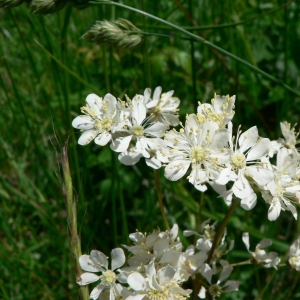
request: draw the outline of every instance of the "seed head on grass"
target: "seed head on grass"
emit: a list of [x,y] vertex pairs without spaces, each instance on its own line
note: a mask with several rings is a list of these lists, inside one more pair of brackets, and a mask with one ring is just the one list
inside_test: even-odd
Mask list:
[[97,44],[107,44],[112,46],[116,46],[128,48],[131,48],[137,45],[141,42],[140,30],[134,25],[129,21],[121,18],[114,21],[108,21],[106,20],[102,21],[98,21],[81,37],[84,39],[88,39],[88,40]]
[[41,14],[50,14],[58,11],[64,8],[67,2],[62,0],[55,0],[57,1],[51,0],[33,0],[31,3],[30,7],[30,11],[34,13]]

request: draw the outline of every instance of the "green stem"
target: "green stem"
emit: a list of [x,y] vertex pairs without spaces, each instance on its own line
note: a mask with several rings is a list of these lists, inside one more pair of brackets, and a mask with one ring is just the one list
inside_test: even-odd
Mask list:
[[225,228],[232,214],[236,208],[239,204],[241,200],[236,198],[231,205],[229,209],[219,227],[215,235],[212,247],[209,253],[208,257],[206,261],[207,264],[211,264],[210,263],[213,257],[214,252],[217,247],[219,243],[222,238]]
[[[62,156],[61,154],[64,183],[63,190],[65,198],[67,210],[67,217],[69,232],[69,239],[70,249],[73,256],[76,277],[78,281],[78,279],[82,273],[79,263],[79,257],[82,256],[80,239],[77,228],[77,217],[76,202],[73,196],[73,192],[72,179],[70,172],[68,157],[67,146],[62,148]],[[89,292],[87,286],[81,286],[80,288],[81,300],[89,300]]]
[[217,46],[211,43],[203,38],[188,31],[184,29],[177,25],[171,23],[167,21],[155,16],[148,13],[132,7],[128,6],[124,4],[111,1],[104,1],[98,0],[100,1],[90,1],[89,4],[100,5],[111,5],[121,7],[138,13],[155,20],[179,31],[195,39],[196,41],[201,42],[205,45],[211,48],[216,50],[221,53],[239,62],[247,67],[252,70],[273,82],[280,85],[292,93],[300,97],[300,93],[284,83],[280,80],[272,76],[260,69],[256,67],[248,62]]
[[[201,219],[202,215],[202,211],[204,200],[204,194],[205,193],[201,192],[200,199],[199,208],[197,221],[196,230],[198,232],[200,231]],[[196,242],[198,238],[198,236],[195,236],[194,244],[195,242],[196,244]]]
[[170,226],[169,226],[167,218],[164,207],[163,201],[163,197],[160,184],[159,176],[158,171],[154,169],[154,173],[155,183],[157,194],[158,199],[161,212],[164,223],[167,230],[170,230]]

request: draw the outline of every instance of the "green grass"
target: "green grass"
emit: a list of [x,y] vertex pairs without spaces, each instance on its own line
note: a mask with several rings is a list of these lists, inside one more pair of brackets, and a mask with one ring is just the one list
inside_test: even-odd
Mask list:
[[[36,15],[29,13],[26,5],[8,10],[0,9],[0,167],[0,299],[77,299],[79,295],[68,238],[67,214],[62,189],[62,176],[59,158],[62,147],[68,142],[70,164],[77,203],[79,231],[81,236],[83,254],[95,248],[109,255],[112,248],[128,243],[128,232],[134,232],[136,228],[144,232],[163,226],[154,185],[153,172],[142,162],[130,168],[119,164],[116,153],[112,153],[108,147],[101,148],[93,143],[85,147],[76,144],[80,133],[71,127],[71,120],[78,115],[87,95],[94,92],[102,96],[109,92],[124,100],[124,93],[131,97],[149,87],[162,86],[164,91],[175,89],[175,95],[181,99],[181,121],[186,113],[194,112],[198,101],[208,102],[214,93],[236,95],[236,115],[233,120],[235,128],[241,123],[244,130],[254,125],[258,126],[260,135],[276,139],[280,133],[279,122],[285,120],[291,123],[299,122],[300,98],[283,87],[282,82],[299,93],[300,79],[299,73],[300,9],[295,2],[270,13],[265,13],[286,3],[282,1],[180,1],[137,1],[129,0],[126,4],[146,11],[181,27],[200,26],[193,32],[281,81],[276,83],[202,43],[181,39],[184,34],[138,14],[119,7],[95,6],[80,11],[70,7],[51,15]],[[300,228],[289,213],[282,213],[278,220],[271,223],[267,221],[267,207],[260,198],[257,206],[249,212],[238,208],[228,226],[228,240],[235,239],[236,245],[230,256],[231,263],[247,259],[241,239],[242,231],[250,232],[252,248],[263,236],[274,239],[272,250],[284,255]],[[119,18],[126,18],[144,31],[176,36],[172,37],[146,36],[140,45],[130,51],[91,44],[80,38],[96,20]],[[200,194],[183,180],[177,184],[167,181],[159,171],[170,223],[178,222],[181,230],[196,228]],[[239,292],[229,294],[225,299],[253,299],[261,293],[274,270],[246,266],[234,271],[232,278],[244,281]],[[262,299],[298,299],[300,295],[296,273],[281,267],[263,294]],[[227,210],[227,206],[210,191],[204,196],[203,219],[221,220]],[[289,296],[289,289],[294,285],[294,289]]]

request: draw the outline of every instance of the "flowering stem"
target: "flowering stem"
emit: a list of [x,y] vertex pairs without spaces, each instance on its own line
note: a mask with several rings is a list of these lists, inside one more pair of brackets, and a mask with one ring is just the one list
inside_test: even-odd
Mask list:
[[121,3],[105,0],[89,1],[90,4],[99,5],[111,5],[121,7],[138,13],[155,20],[179,31],[193,38],[197,41],[202,43],[211,48],[214,49],[232,59],[246,66],[257,73],[283,87],[287,90],[300,97],[300,92],[297,91],[284,83],[280,80],[274,77],[237,56],[236,56],[229,52],[211,43],[203,38],[184,29],[177,25],[171,23],[165,20],[148,13]]
[[[74,262],[76,278],[79,278],[82,273],[79,263],[79,257],[82,255],[81,248],[80,238],[78,234],[77,227],[77,217],[76,202],[73,197],[73,193],[72,178],[70,172],[69,163],[68,159],[67,146],[62,148],[62,157],[61,155],[64,181],[63,191],[66,203],[67,211],[67,218],[69,230],[69,242]],[[81,298],[83,300],[89,300],[89,292],[87,286],[80,286]]]
[[158,199],[161,212],[165,226],[167,230],[170,230],[170,226],[169,226],[167,218],[164,207],[162,194],[159,177],[158,171],[154,169],[154,173],[155,183]]
[[214,252],[220,241],[222,237],[226,226],[232,214],[236,208],[239,204],[241,200],[237,198],[236,198],[231,205],[229,209],[219,227],[215,235],[212,247],[209,253],[208,257],[206,261],[207,264],[211,264],[210,263],[213,257]]

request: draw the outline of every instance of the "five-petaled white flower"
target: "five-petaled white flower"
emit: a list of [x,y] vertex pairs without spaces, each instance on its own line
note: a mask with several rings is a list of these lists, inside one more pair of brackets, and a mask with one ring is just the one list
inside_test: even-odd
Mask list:
[[[118,278],[118,274],[115,273],[115,270],[121,267],[125,262],[125,258],[124,251],[120,248],[116,248],[111,251],[111,269],[108,268],[108,261],[106,256],[102,252],[95,250],[91,251],[90,255],[84,255],[80,256],[79,261],[80,265],[83,270],[88,271],[82,274],[77,282],[80,285],[86,285],[94,282],[100,280],[100,282],[92,291],[89,298],[96,300],[103,291],[109,290],[110,295],[108,299],[113,300],[119,296],[120,296],[120,291],[122,291],[116,282]],[[95,274],[89,272],[100,272],[103,273],[99,276]]]

